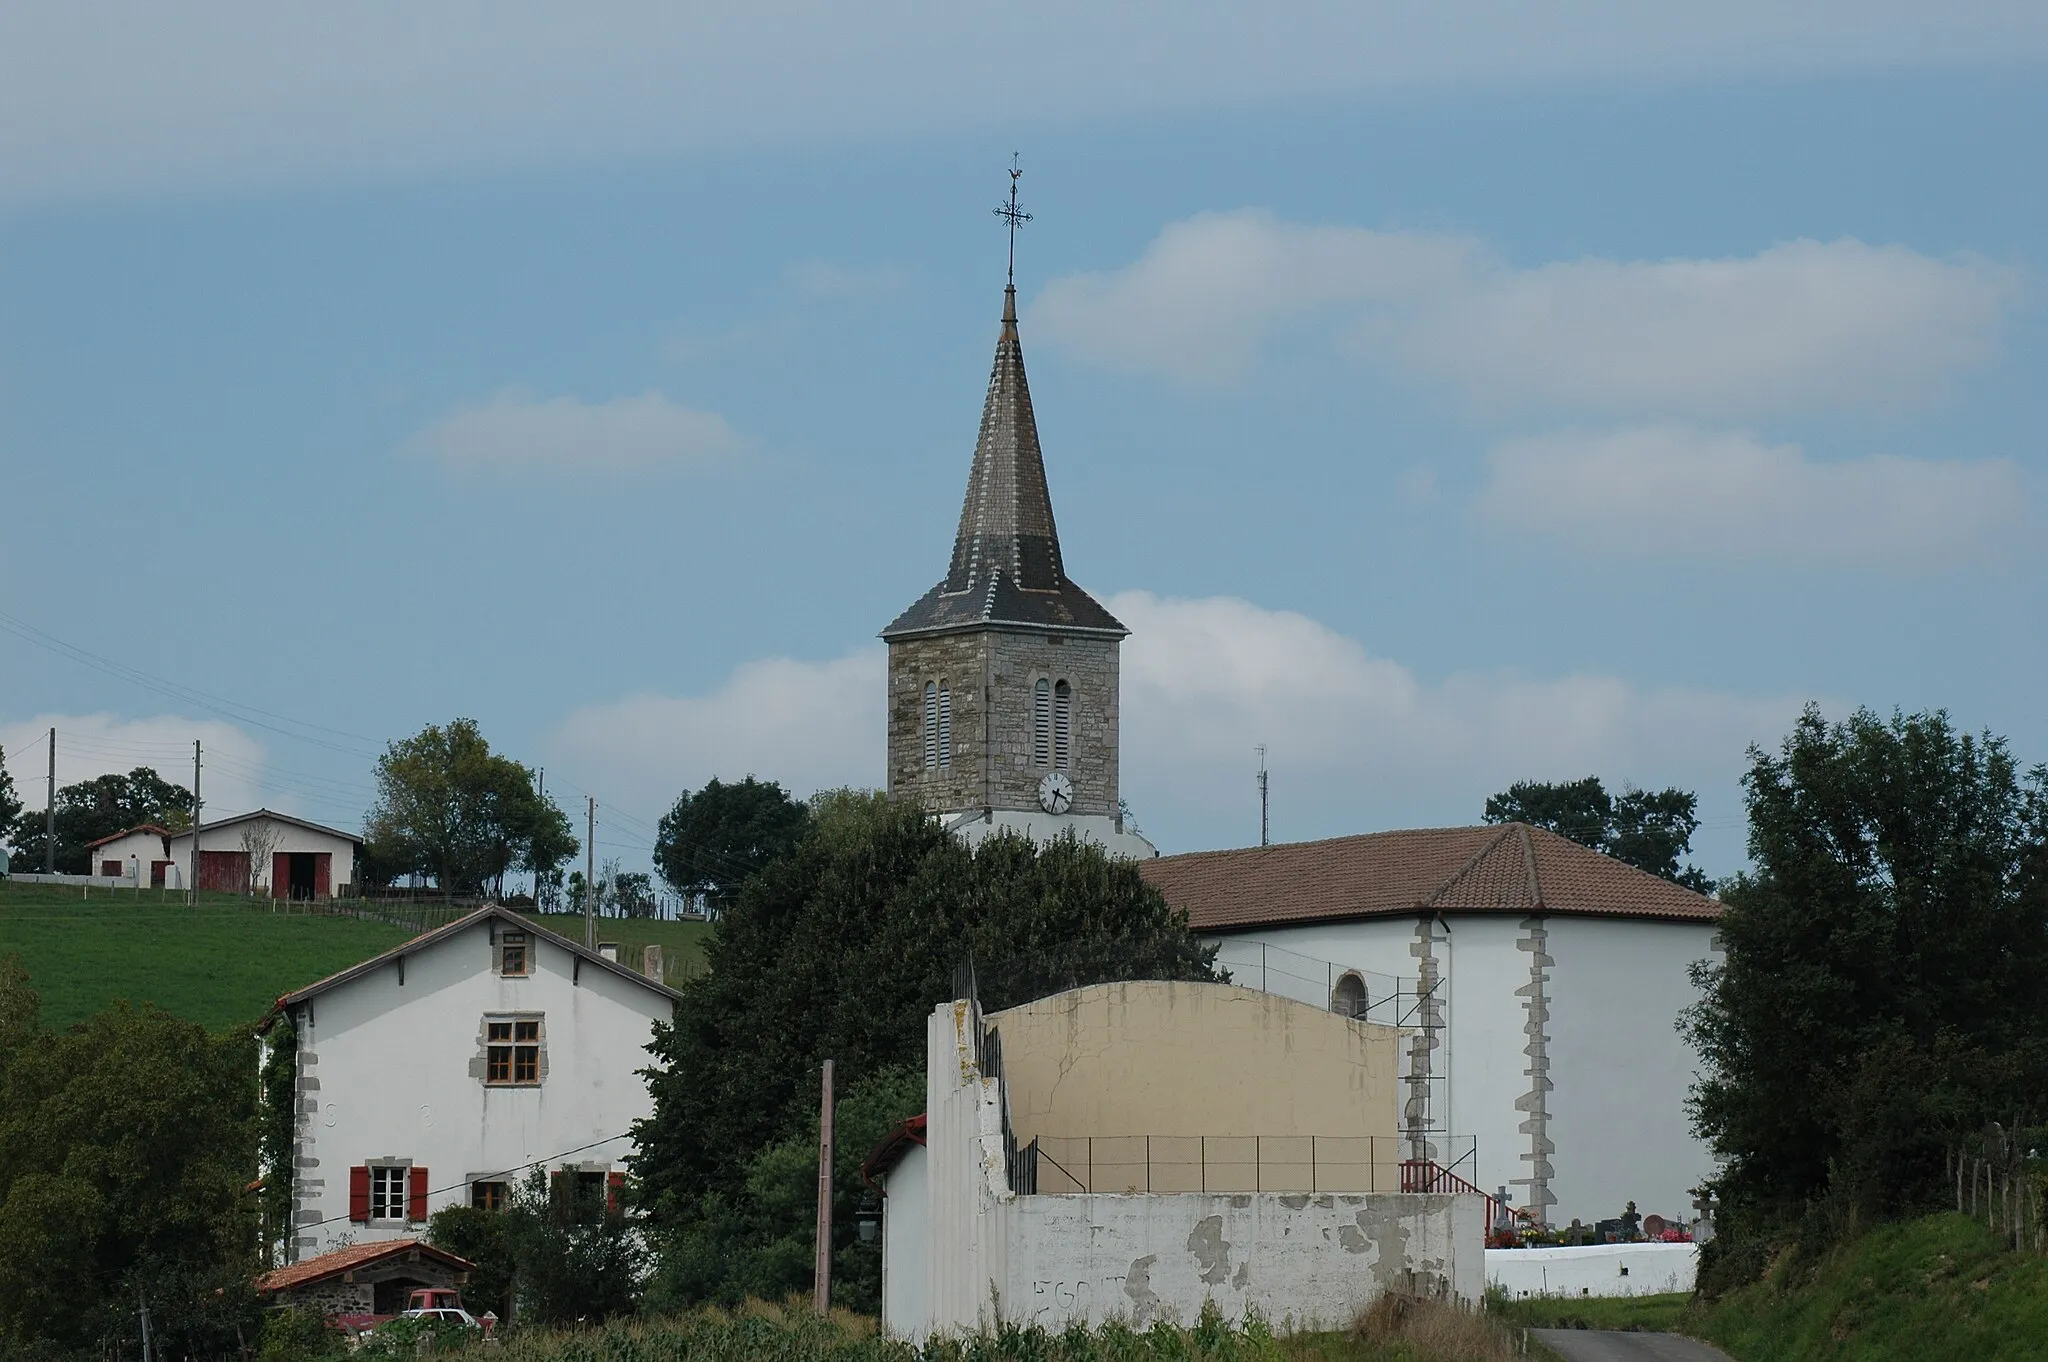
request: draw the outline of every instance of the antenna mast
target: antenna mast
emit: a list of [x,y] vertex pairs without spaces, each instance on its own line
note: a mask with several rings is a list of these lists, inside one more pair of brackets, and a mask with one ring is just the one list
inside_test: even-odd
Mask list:
[[1259,760],[1259,768],[1257,774],[1260,808],[1260,847],[1269,846],[1268,821],[1268,795],[1269,783],[1266,762],[1266,747],[1262,744],[1256,747]]

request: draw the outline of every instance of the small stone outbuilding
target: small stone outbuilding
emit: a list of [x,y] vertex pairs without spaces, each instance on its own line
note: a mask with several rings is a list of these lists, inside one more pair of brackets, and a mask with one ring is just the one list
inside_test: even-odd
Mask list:
[[411,1292],[420,1288],[457,1289],[466,1282],[474,1264],[415,1238],[400,1238],[356,1244],[271,1271],[256,1280],[256,1289],[273,1297],[276,1304],[320,1314],[346,1324],[369,1316],[395,1314],[402,1310]]

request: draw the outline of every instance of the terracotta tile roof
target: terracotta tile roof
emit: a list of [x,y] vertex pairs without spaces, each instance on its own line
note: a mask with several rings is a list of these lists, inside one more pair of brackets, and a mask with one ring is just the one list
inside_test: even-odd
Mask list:
[[356,1244],[268,1272],[257,1279],[255,1285],[259,1291],[272,1292],[290,1289],[330,1278],[417,1250],[421,1256],[431,1258],[456,1271],[473,1271],[473,1263],[417,1239],[402,1238]]
[[1139,863],[1142,874],[1201,931],[1221,931],[1304,922],[1409,915],[1421,912],[1530,912],[1710,922],[1720,918],[1720,903],[1542,829],[1513,823],[1472,827],[1393,831],[1319,841],[1161,857]]
[[157,825],[145,824],[125,829],[87,844],[89,850],[138,833],[151,833],[163,837],[172,837],[176,835],[169,830]]

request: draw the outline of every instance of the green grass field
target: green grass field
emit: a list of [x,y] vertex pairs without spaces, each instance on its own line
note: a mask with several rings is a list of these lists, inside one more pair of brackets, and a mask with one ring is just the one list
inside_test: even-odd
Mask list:
[[0,955],[19,954],[41,999],[45,1024],[66,1027],[120,998],[157,1004],[173,1014],[218,1030],[257,1021],[280,994],[302,986],[407,940],[412,933],[400,927],[348,918],[276,914],[239,896],[208,894],[195,909],[151,892],[93,890],[90,897],[54,886],[0,884]]
[[[150,1003],[216,1030],[255,1022],[275,998],[388,949],[459,914],[444,907],[379,906],[404,925],[303,910],[285,912],[267,901],[206,893],[196,909],[157,891],[90,890],[0,882],[0,956],[18,953],[42,999],[44,1021],[51,1026],[67,1026],[121,998]],[[666,980],[673,985],[702,971],[707,923],[605,918],[597,920],[598,939],[620,944],[622,962],[639,969],[647,943],[663,945]],[[584,935],[580,915],[537,915],[539,924],[580,942]]]

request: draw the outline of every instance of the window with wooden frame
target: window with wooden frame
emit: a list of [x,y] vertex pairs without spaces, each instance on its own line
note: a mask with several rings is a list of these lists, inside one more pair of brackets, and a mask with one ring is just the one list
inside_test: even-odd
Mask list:
[[500,975],[511,977],[524,977],[530,974],[531,956],[531,945],[528,932],[517,930],[507,930],[500,934],[498,949]]
[[349,1171],[349,1218],[356,1223],[395,1223],[424,1221],[427,1217],[428,1171],[425,1167],[401,1162],[386,1161],[380,1163],[354,1166]]
[[490,1211],[499,1211],[507,1209],[510,1203],[510,1183],[498,1180],[479,1180],[471,1183],[471,1206],[476,1209]]
[[541,1082],[541,1054],[542,1018],[513,1016],[486,1019],[486,1084],[496,1086],[535,1086]]

